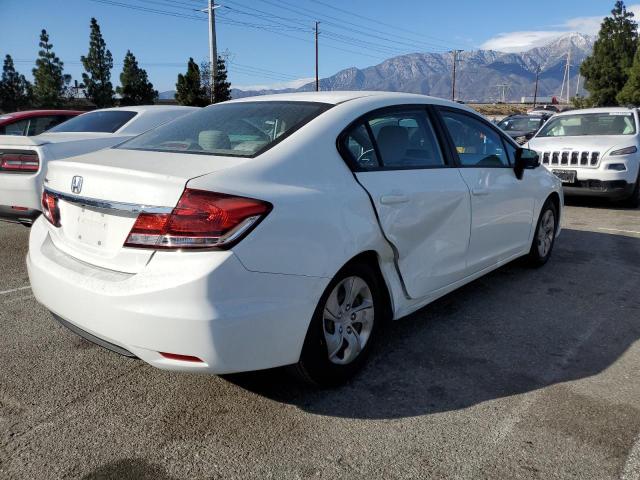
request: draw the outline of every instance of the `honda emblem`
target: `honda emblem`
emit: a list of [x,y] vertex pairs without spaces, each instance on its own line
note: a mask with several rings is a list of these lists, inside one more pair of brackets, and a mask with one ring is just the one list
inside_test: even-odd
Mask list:
[[71,187],[71,189],[72,193],[77,194],[81,193],[83,182],[83,177],[81,176],[77,176],[77,175],[72,178]]

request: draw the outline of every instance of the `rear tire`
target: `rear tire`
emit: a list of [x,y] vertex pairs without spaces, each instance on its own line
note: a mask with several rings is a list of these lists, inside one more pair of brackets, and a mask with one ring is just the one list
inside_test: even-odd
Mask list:
[[539,267],[545,264],[550,257],[553,249],[558,223],[558,212],[555,204],[551,199],[547,199],[541,210],[534,235],[530,251],[527,257],[527,261],[530,266]]
[[326,387],[337,386],[347,381],[359,371],[366,361],[371,347],[386,311],[378,276],[372,267],[364,263],[353,263],[340,270],[326,288],[316,308],[307,333],[299,362],[293,366],[293,373],[305,382],[315,386]]

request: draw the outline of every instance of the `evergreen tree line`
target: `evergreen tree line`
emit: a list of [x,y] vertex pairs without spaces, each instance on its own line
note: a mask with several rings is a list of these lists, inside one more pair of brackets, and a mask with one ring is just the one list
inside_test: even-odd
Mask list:
[[[39,45],[40,49],[32,72],[33,84],[16,70],[13,59],[9,54],[5,56],[0,84],[0,111],[10,112],[34,107],[43,108],[58,108],[77,104],[78,89],[84,90],[86,99],[100,109],[117,105],[121,106],[151,104],[158,99],[158,93],[149,80],[146,70],[140,67],[136,58],[131,51],[127,49],[120,78],[120,85],[114,89],[111,79],[111,71],[113,67],[113,57],[107,47],[96,18],[92,18],[90,24],[89,52],[81,57],[81,62],[85,71],[82,75],[82,82],[80,86],[71,85],[71,76],[64,73],[64,63],[55,55],[46,29],[41,31]],[[179,74],[176,86],[176,99],[181,105],[202,106],[231,99],[230,84],[227,80],[226,64],[222,57],[218,57],[215,84],[211,93],[209,62],[203,62],[200,68],[190,57],[186,74]],[[115,93],[121,97],[116,100]]]
[[583,62],[580,68],[580,73],[585,79],[585,88],[589,93],[588,97],[574,99],[573,104],[579,107],[629,105],[640,105],[640,41],[638,33],[638,25],[634,20],[634,14],[628,10],[622,0],[617,0],[610,16],[603,20],[592,54]]

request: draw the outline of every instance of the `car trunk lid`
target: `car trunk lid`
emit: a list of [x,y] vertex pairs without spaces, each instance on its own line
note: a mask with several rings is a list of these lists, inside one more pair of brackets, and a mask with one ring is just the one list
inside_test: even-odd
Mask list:
[[150,250],[122,247],[139,213],[144,212],[170,212],[177,203],[188,181],[193,178],[238,164],[241,160],[234,158],[218,157],[214,159],[207,155],[193,155],[117,149],[109,149],[68,160],[51,162],[46,173],[44,188],[57,197],[60,217],[60,228],[49,225],[52,240],[56,247],[79,260],[99,267],[123,272],[134,273],[141,271],[151,258],[154,251]]

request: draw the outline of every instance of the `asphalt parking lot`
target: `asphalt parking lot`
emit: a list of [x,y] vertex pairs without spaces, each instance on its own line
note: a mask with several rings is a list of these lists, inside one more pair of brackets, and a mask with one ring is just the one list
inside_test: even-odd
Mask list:
[[58,326],[30,294],[25,264],[28,230],[18,225],[0,225],[0,478],[168,479],[259,478],[512,478],[640,479],[640,210],[616,209],[599,202],[580,202],[566,208],[563,232],[550,263],[534,271],[515,262],[451,294],[406,319],[391,325],[362,374],[353,383],[336,390],[316,391],[300,386],[279,370],[231,376],[226,378],[167,373],[96,347]]

